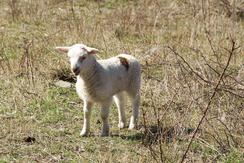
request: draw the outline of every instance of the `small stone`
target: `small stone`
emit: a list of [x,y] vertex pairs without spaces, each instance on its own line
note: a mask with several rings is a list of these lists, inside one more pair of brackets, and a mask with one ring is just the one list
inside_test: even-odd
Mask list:
[[150,57],[156,54],[160,49],[158,47],[154,47],[150,49],[146,52],[144,57],[147,57],[145,58]]
[[79,153],[85,152],[85,148],[81,145],[82,146],[76,146],[75,149],[76,152]]
[[69,88],[73,85],[69,82],[60,80],[56,82],[55,85],[55,86],[63,88]]

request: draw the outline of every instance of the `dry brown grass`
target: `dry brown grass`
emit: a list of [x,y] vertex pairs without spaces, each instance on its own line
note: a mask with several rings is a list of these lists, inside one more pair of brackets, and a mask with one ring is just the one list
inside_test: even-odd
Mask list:
[[[209,101],[220,76],[226,65],[231,49],[233,39],[238,48],[234,51],[230,63],[221,80],[204,119],[189,149],[185,161],[190,162],[244,162],[244,136],[244,84],[243,67],[244,59],[243,54],[244,28],[243,17],[244,3],[240,0],[208,0],[204,1],[182,0],[134,0],[95,0],[91,1],[79,0],[48,0],[38,1],[2,0],[0,4],[0,115],[0,162],[25,162],[29,161],[52,162],[62,161],[109,162],[173,162],[180,161]],[[94,108],[92,128],[94,137],[86,138],[78,137],[82,122],[81,102],[75,93],[74,88],[68,89],[57,88],[52,84],[59,78],[73,80],[65,57],[55,52],[53,48],[57,45],[69,45],[81,42],[101,50],[99,57],[104,58],[125,52],[133,55],[140,59],[143,69],[141,115],[139,131],[116,130],[117,114],[113,108],[111,114],[112,137],[102,138],[96,136],[99,130],[99,110]]]

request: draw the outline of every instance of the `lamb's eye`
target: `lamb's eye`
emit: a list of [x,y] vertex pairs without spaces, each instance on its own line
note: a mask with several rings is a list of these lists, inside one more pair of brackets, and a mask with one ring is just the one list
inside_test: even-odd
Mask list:
[[82,63],[85,59],[87,57],[83,56],[81,57],[79,57],[79,62]]

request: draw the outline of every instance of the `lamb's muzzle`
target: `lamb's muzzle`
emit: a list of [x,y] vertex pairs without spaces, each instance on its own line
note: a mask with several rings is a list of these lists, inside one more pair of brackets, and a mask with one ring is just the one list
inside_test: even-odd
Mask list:
[[113,98],[118,108],[119,116],[119,122],[118,124],[119,128],[124,128],[126,124],[125,119],[125,114],[124,110],[125,104],[125,93],[127,93],[130,98],[132,102],[132,115],[130,120],[129,129],[135,128],[137,124],[139,114],[140,94],[140,84],[141,70],[139,62],[131,55],[123,54],[118,55],[118,56],[103,60],[96,60],[95,55],[98,51],[97,49],[89,47],[83,44],[76,44],[69,47],[57,47],[56,49],[63,52],[68,53],[69,59],[71,66],[72,70],[77,77],[76,89],[77,93],[84,103],[83,107],[84,115],[84,121],[83,128],[81,132],[81,136],[86,136],[89,134],[90,124],[90,116],[92,105],[96,103],[100,104],[101,108],[101,117],[103,124],[101,135],[105,136],[109,135],[109,126],[108,121],[109,109]]
[[74,67],[72,70],[72,71],[76,76],[79,75],[80,72],[79,67]]

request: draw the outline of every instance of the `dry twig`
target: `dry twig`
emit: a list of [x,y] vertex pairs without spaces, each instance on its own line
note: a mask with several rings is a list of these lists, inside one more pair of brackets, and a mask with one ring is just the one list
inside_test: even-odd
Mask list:
[[232,40],[232,46],[231,50],[227,51],[229,52],[229,55],[228,60],[224,69],[220,76],[218,81],[214,89],[214,91],[211,96],[209,101],[204,112],[203,111],[203,115],[199,122],[195,131],[194,132],[188,145],[186,151],[185,150],[183,157],[182,155],[181,163],[183,163],[188,153],[192,143],[197,133],[200,128],[202,123],[206,116],[208,111],[210,108],[210,106],[218,90],[218,88],[225,73],[230,63],[231,59],[235,52],[235,50],[239,47],[236,47],[236,43],[232,38],[231,42]]

